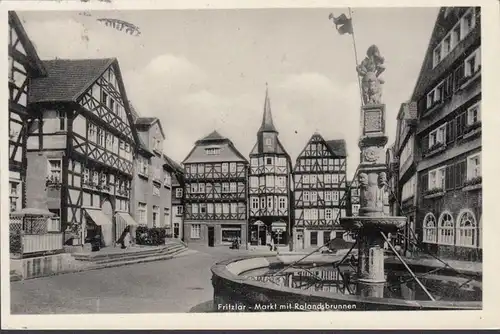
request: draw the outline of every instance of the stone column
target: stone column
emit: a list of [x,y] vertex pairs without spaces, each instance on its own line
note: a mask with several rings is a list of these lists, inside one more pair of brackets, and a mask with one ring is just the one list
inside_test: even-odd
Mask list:
[[386,168],[384,148],[388,139],[385,135],[385,104],[363,106],[361,110],[362,114],[362,133],[358,143],[361,151],[360,164],[358,175],[360,190],[360,205],[359,216],[373,219],[364,220],[363,227],[358,233],[358,244],[359,258],[358,277],[361,282],[374,283],[385,282],[384,271],[384,241],[378,229],[371,225],[377,225],[377,218],[382,218],[386,215],[384,211],[384,204],[386,177]]

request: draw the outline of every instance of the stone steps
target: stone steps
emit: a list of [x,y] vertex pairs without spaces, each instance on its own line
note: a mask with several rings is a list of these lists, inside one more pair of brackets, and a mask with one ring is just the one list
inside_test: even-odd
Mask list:
[[154,252],[139,252],[136,254],[125,254],[128,256],[115,257],[100,259],[96,261],[92,261],[96,264],[102,264],[123,261],[140,259],[144,258],[160,256],[169,255],[173,254],[181,250],[186,250],[185,246],[179,245],[167,248]]

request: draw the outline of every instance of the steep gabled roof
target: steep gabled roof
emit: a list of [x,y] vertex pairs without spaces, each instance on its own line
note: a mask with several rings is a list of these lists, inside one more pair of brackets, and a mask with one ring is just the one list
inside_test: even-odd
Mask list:
[[278,132],[275,127],[273,123],[273,121],[270,102],[267,85],[266,83],[266,92],[264,105],[263,116],[261,126],[258,131],[259,133],[262,132]]
[[197,143],[215,141],[221,141],[226,140],[228,139],[224,137],[215,130],[209,134],[201,139],[197,141]]
[[326,141],[327,146],[328,146],[333,153],[334,154],[339,157],[347,157],[346,147],[346,143],[344,139],[340,139],[336,140],[330,140]]
[[[198,163],[213,162],[236,161],[241,161],[248,164],[248,160],[240,153],[231,140],[223,136],[216,131],[213,131],[212,133],[196,141],[195,145],[183,161],[183,163]],[[212,145],[218,145],[221,149],[220,155],[214,156],[207,156],[204,149]]]
[[73,60],[65,59],[45,60],[43,62],[47,71],[47,77],[33,79],[29,91],[29,99],[30,103],[47,102],[67,102],[76,101],[105,71],[112,63],[116,61],[116,58],[107,58],[105,59],[85,59]]
[[160,120],[156,117],[136,117],[135,120],[135,125],[138,129],[147,131],[148,130],[156,123],[157,123],[161,133],[164,138],[165,138],[165,134],[162,127]]
[[29,38],[24,28],[20,19],[15,11],[8,11],[9,19],[9,24],[15,29],[19,39],[27,55],[27,59],[31,67],[38,75],[43,76],[47,74],[46,70],[42,62],[39,57],[33,44]]
[[169,157],[167,155],[163,154],[163,157],[165,161],[165,164],[169,166],[171,169],[176,171],[180,173],[184,173],[182,166]]

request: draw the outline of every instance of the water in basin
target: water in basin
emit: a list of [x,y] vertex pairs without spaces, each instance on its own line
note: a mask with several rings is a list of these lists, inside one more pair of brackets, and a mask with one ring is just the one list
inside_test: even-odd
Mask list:
[[[262,268],[245,272],[240,275],[253,280],[277,286],[310,291],[320,291],[343,294],[366,295],[363,290],[369,288],[356,282],[356,272],[353,267],[342,266],[337,269],[331,265],[325,266],[302,265],[297,268],[290,268],[280,272],[276,269]],[[440,301],[482,301],[482,283],[471,277],[446,276],[440,275],[438,270],[429,274],[421,273],[416,273],[420,280],[433,297]],[[378,296],[383,298],[413,300],[430,300],[426,293],[407,271],[386,270],[386,282],[383,288],[383,295]]]

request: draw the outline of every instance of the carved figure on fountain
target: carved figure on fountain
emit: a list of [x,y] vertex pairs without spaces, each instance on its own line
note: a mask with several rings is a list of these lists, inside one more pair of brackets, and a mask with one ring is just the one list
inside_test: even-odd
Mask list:
[[384,58],[380,55],[380,51],[376,45],[373,45],[368,48],[365,59],[356,68],[358,74],[362,79],[362,87],[363,101],[365,105],[372,105],[381,104],[382,89],[383,79],[378,76],[385,71]]

